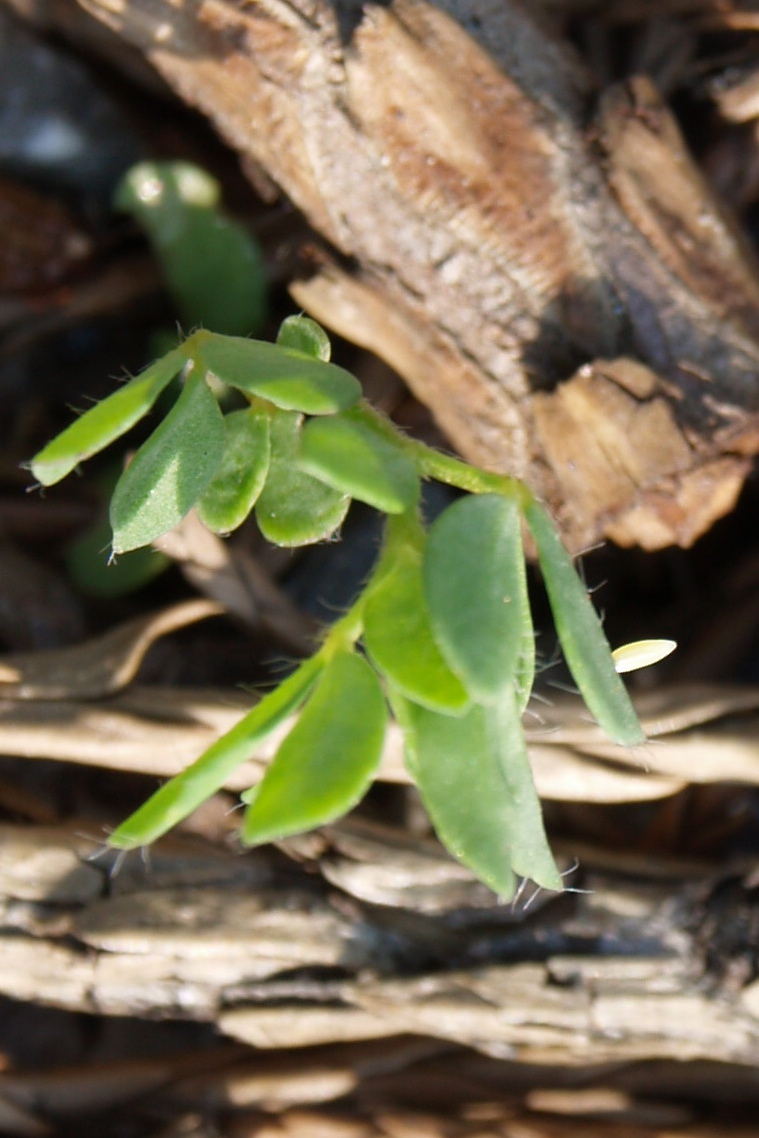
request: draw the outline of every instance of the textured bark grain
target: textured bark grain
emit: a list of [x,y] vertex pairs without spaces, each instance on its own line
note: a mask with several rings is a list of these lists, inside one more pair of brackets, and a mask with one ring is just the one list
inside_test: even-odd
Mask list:
[[[463,455],[480,464],[524,477],[553,509],[574,548],[608,535],[623,544],[688,545],[733,505],[759,444],[759,278],[746,244],[719,207],[687,152],[673,118],[649,81],[640,77],[596,96],[569,45],[551,36],[517,0],[444,0],[436,7],[419,0],[396,0],[387,6],[344,0],[202,0],[79,0],[90,12],[139,49],[186,102],[200,108],[239,152],[285,191],[325,240],[312,276],[293,285],[294,297],[323,323],[378,352],[401,372]],[[619,462],[614,439],[635,435],[635,461]],[[630,388],[628,360],[649,370],[644,392]]]

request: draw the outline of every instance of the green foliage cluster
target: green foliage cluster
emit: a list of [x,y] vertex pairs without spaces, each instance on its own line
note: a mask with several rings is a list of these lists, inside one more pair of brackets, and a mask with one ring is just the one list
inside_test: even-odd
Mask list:
[[[528,877],[547,889],[561,889],[561,880],[546,840],[522,730],[522,716],[535,680],[535,647],[521,538],[524,523],[533,536],[559,635],[570,670],[590,710],[613,740],[632,746],[644,738],[588,595],[548,515],[521,481],[477,469],[405,436],[366,402],[355,377],[331,363],[328,337],[306,316],[286,319],[274,344],[201,330],[196,332],[71,425],[35,457],[31,470],[42,485],[51,485],[148,415],[162,391],[179,375],[182,394],[136,454],[115,485],[110,512],[115,554],[149,544],[195,508],[212,531],[230,533],[253,512],[264,536],[282,546],[300,546],[333,536],[354,498],[386,514],[384,538],[374,569],[356,602],[325,632],[319,648],[189,768],[166,784],[110,837],[110,845],[126,850],[154,841],[220,788],[233,770],[291,715],[298,714],[260,784],[244,794],[243,843],[253,844],[276,839],[335,820],[359,801],[375,777],[391,712],[403,729],[407,763],[438,834],[452,853],[502,896],[512,894],[515,874]],[[465,492],[428,527],[420,509],[421,482],[436,478]],[[225,389],[241,392],[248,406],[223,413]]]
[[[476,469],[406,437],[362,399],[357,379],[330,362],[330,342],[323,330],[305,316],[285,320],[275,345],[243,337],[264,324],[267,286],[261,251],[247,232],[220,210],[220,187],[206,172],[185,162],[149,162],[127,172],[114,203],[141,224],[161,261],[177,312],[186,325],[214,329],[195,332],[71,425],[31,461],[40,484],[51,485],[142,421],[173,386],[181,393],[116,482],[109,502],[113,553],[135,555],[194,509],[213,532],[230,533],[254,511],[259,530],[274,544],[293,547],[317,542],[336,534],[353,498],[386,514],[383,544],[370,578],[350,609],[325,632],[318,649],[185,771],[167,783],[111,836],[110,845],[124,850],[152,842],[202,804],[291,715],[294,721],[261,783],[245,793],[241,839],[248,845],[276,839],[335,820],[360,800],[377,772],[390,713],[403,728],[407,763],[439,835],[451,852],[501,895],[512,893],[515,873],[557,890],[562,882],[546,842],[539,803],[533,786],[521,721],[535,678],[535,647],[521,538],[524,523],[533,535],[565,657],[590,710],[614,740],[630,746],[644,737],[617,671],[656,659],[663,641],[626,646],[616,666],[588,596],[548,516],[522,483]],[[428,527],[419,506],[423,479],[437,479],[467,492]],[[95,533],[78,556],[86,569]],[[229,393],[246,402],[243,409],[230,409]],[[138,579],[151,567],[135,563]]]

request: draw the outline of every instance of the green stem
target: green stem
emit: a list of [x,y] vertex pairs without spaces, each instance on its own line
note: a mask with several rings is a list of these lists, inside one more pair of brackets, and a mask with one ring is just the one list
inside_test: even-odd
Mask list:
[[326,659],[330,659],[335,652],[350,650],[359,638],[363,630],[363,612],[366,587],[350,608],[336,621],[328,628],[321,648],[318,652]]
[[370,576],[360,594],[346,613],[330,626],[326,633],[320,652],[328,659],[335,651],[342,651],[352,648],[363,633],[365,607],[368,599],[374,590],[395,567],[399,550],[405,550],[411,545],[421,548],[424,541],[425,532],[416,507],[399,514],[386,515],[384,535],[379,555]]
[[437,451],[422,443],[412,441],[413,453],[421,473],[425,476],[471,493],[496,493],[516,500],[522,509],[534,500],[532,493],[524,483],[514,477],[491,472],[472,466],[461,460]]
[[511,476],[490,472],[471,465],[462,460],[443,453],[419,441],[408,437],[390,420],[366,401],[362,401],[349,411],[348,415],[370,427],[387,440],[403,449],[414,461],[421,476],[439,481],[470,493],[497,493],[516,500],[522,510],[535,501],[533,494],[523,482]]

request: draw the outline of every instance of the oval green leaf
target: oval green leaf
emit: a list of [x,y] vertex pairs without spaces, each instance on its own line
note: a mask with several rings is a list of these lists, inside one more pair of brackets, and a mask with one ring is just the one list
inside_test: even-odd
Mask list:
[[220,462],[224,445],[224,424],[218,405],[204,378],[193,371],[169,414],[137,452],[116,485],[110,505],[110,518],[113,531],[113,551],[119,553],[146,545],[176,525],[189,512],[212,478]]
[[225,415],[225,439],[223,456],[214,476],[197,503],[198,515],[207,527],[216,533],[231,533],[249,516],[263,488],[269,467],[270,455],[269,416],[263,409],[248,408]]
[[295,726],[283,743],[267,771],[253,800],[246,811],[242,832],[243,843],[250,845],[278,839],[334,821],[354,806],[368,789],[381,757],[388,715],[385,700],[377,675],[366,661],[353,653],[339,652],[330,661]]
[[452,717],[406,703],[402,713],[408,765],[438,836],[452,854],[504,899],[513,895],[516,875],[529,878],[545,889],[561,891],[562,882],[545,835],[541,808],[533,782],[514,690],[506,688],[497,704],[474,705],[460,718]]
[[116,191],[115,205],[133,216],[145,230],[161,261],[167,286],[185,326],[191,328],[201,325],[216,332],[242,335],[257,331],[266,319],[268,285],[261,248],[250,232],[227,216],[218,206],[221,191],[218,182],[203,169],[183,161],[141,162],[126,173]]
[[254,749],[291,714],[301,705],[313,687],[324,665],[322,658],[318,654],[305,662],[274,690],[265,696],[232,729],[213,744],[192,765],[165,784],[141,807],[120,825],[109,837],[108,844],[117,849],[132,849],[152,843],[188,816],[221,788],[232,773],[254,753]]
[[280,546],[295,547],[313,543],[329,537],[341,525],[350,504],[350,498],[332,489],[299,469],[296,462],[299,450],[302,416],[295,412],[277,411],[271,416],[271,453],[269,469],[264,487],[255,507],[258,525],[266,539]]
[[357,380],[342,368],[277,345],[249,339],[198,333],[193,339],[193,348],[202,364],[223,382],[250,395],[258,395],[285,410],[295,410],[311,415],[333,414],[355,404],[361,396],[361,387]]
[[277,344],[283,347],[295,350],[317,360],[329,363],[331,356],[331,342],[325,330],[315,321],[305,315],[292,315],[283,321],[277,335]]
[[523,650],[524,616],[523,606],[524,576],[519,513],[514,500],[490,494],[461,498],[446,509],[432,525],[424,557],[424,584],[433,630],[444,658],[474,698],[483,701],[498,699],[506,688],[514,686]]
[[559,639],[570,671],[590,712],[612,740],[623,745],[633,746],[645,742],[645,736],[628,694],[616,671],[610,648],[597,614],[551,519],[542,507],[533,502],[525,507],[525,517],[536,544],[540,564]]
[[420,492],[420,479],[413,462],[401,449],[362,424],[340,417],[331,417],[309,420],[302,433],[298,464],[305,471],[330,486],[386,513],[400,513],[417,503]]
[[399,549],[394,564],[368,596],[364,611],[364,644],[375,666],[407,698],[423,706],[450,714],[461,714],[471,702],[468,693],[443,659],[432,632],[423,586],[420,552],[409,547]]
[[81,462],[102,450],[124,434],[149,412],[158,397],[188,361],[182,350],[175,349],[157,360],[115,392],[89,409],[38,453],[31,461],[30,468],[36,479],[44,486],[52,485],[61,480]]
[[66,569],[72,580],[85,595],[110,599],[128,595],[140,589],[174,564],[169,558],[152,548],[143,548],[131,551],[115,560],[110,560],[109,548],[112,532],[105,511],[94,525],[68,546],[65,553]]

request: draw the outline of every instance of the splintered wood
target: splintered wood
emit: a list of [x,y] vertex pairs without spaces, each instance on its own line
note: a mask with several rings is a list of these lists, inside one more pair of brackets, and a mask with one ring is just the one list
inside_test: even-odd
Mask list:
[[643,76],[607,90],[590,116],[590,81],[568,43],[552,36],[515,2],[448,0],[434,8],[421,0],[397,0],[391,6],[331,5],[324,0],[176,3],[166,0],[81,0],[86,9],[139,49],[185,101],[201,109],[266,184],[276,183],[302,211],[325,242],[312,256],[311,273],[292,285],[294,298],[327,326],[376,351],[398,369],[466,458],[525,478],[552,507],[574,549],[608,536],[622,544],[689,545],[734,504],[759,445],[759,284],[753,256],[691,159],[666,104]]
[[[436,852],[426,840],[412,841],[398,832],[398,856],[385,859],[399,883],[405,872],[408,889],[396,889],[393,907],[365,900],[359,873],[341,878],[343,893],[325,892],[322,871],[352,858],[357,869],[363,846],[393,851],[393,830],[352,823],[334,827],[322,838],[322,859],[298,867],[264,849],[243,858],[196,841],[172,839],[157,843],[148,870],[136,859],[109,881],[106,862],[83,862],[94,843],[64,826],[30,829],[5,823],[0,828],[4,871],[0,885],[5,932],[0,941],[0,993],[74,1011],[211,1021],[227,1035],[260,1048],[276,1050],[409,1035],[472,1048],[496,1059],[575,1066],[646,1059],[715,1060],[756,1065],[759,1060],[758,981],[733,992],[726,980],[715,1000],[705,979],[706,936],[718,947],[721,923],[718,894],[711,900],[704,865],[669,862],[666,879],[646,878],[643,859],[629,866],[637,875],[626,880],[586,865],[582,892],[571,898],[573,917],[562,926],[530,922],[521,900],[514,908],[481,891],[461,889],[462,871],[437,854],[437,881],[429,879]],[[625,947],[621,955],[597,952],[598,937]],[[345,1075],[336,1091],[331,1083],[328,1098],[346,1094]],[[533,962],[499,960],[515,951]],[[751,947],[732,944],[734,958]]]

